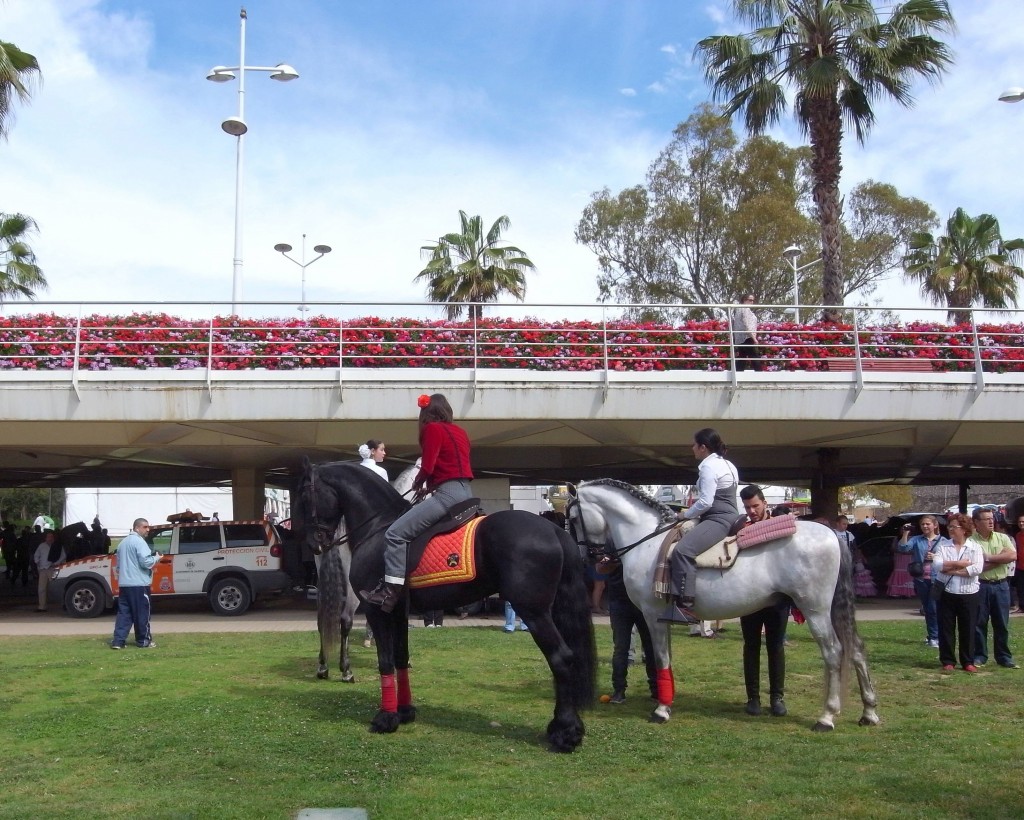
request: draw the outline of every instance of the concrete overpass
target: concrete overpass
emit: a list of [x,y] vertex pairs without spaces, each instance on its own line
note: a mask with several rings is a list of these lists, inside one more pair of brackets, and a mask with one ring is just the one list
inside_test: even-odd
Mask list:
[[445,392],[474,442],[474,466],[479,474],[515,484],[546,484],[608,476],[639,484],[690,483],[696,475],[689,446],[694,429],[712,425],[721,432],[745,480],[819,488],[862,482],[1003,484],[1020,482],[1023,374],[884,372],[561,372],[462,369],[328,368],[288,372],[197,370],[0,371],[0,485],[41,487],[206,484],[232,480],[236,494],[236,515],[254,513],[265,482],[286,487],[304,455],[315,461],[354,458],[357,444],[371,437],[386,441],[394,470],[417,455],[416,398],[420,393]]

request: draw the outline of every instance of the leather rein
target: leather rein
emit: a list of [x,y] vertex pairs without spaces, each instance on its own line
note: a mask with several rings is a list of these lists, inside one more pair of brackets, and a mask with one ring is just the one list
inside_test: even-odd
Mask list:
[[[319,554],[334,547],[353,542],[354,534],[377,519],[380,513],[375,514],[342,535],[333,535],[337,532],[338,524],[333,529],[328,525],[320,523],[316,507],[317,492],[316,487],[316,470],[314,467],[310,472],[309,488],[311,525],[314,531],[315,536],[314,540]],[[387,529],[390,523],[388,523],[370,531],[364,538],[368,538]],[[402,494],[403,498],[415,491],[411,489]],[[329,539],[329,543],[324,543]]]
[[[630,544],[620,548],[611,547],[608,542],[599,544],[591,540],[586,531],[585,519],[582,513],[582,504],[578,494],[575,499],[571,499],[566,505],[566,526],[572,538],[576,541],[577,545],[586,548],[589,559],[596,563],[600,558],[607,557],[617,560],[622,556],[653,537],[657,536],[669,531],[683,523],[677,520],[665,524]],[[569,512],[574,505],[580,508],[579,522],[582,533],[582,539],[577,533]]]

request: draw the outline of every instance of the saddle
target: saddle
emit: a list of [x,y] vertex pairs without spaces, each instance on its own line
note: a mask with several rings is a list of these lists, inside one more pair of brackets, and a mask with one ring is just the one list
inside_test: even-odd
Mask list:
[[[793,535],[796,531],[796,517],[790,514],[775,517],[744,527],[745,516],[739,517],[732,526],[727,537],[698,555],[695,560],[697,569],[714,569],[725,571],[734,565],[740,551],[765,543]],[[661,546],[654,582],[654,594],[661,597],[671,597],[671,581],[670,556],[685,529],[680,525],[669,531]]]
[[727,537],[696,557],[697,568],[725,570],[733,565],[740,551],[772,541],[793,535],[796,531],[796,517],[790,514],[771,518],[744,527],[745,517],[741,517],[733,524]]
[[409,576],[410,589],[471,581],[476,577],[474,544],[476,529],[485,517],[481,508],[479,498],[471,498],[454,506],[446,517],[437,522],[413,540],[409,546],[409,563],[415,566]]

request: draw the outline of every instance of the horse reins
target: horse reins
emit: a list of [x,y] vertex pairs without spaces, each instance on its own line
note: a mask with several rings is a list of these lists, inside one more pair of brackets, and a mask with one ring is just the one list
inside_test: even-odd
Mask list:
[[[586,547],[589,556],[593,561],[602,556],[607,556],[617,560],[622,556],[651,538],[667,532],[683,523],[679,521],[670,522],[656,529],[649,534],[626,546],[619,548],[610,547],[608,543],[597,544],[590,540],[586,530],[585,520],[582,511],[582,504],[577,494],[575,499],[567,502],[566,526],[571,530],[571,534],[578,545]],[[574,505],[580,508],[580,526],[583,535],[582,540],[576,533],[568,510]]]
[[[332,529],[327,525],[319,523],[316,507],[316,471],[314,467],[310,472],[309,490],[311,523],[314,531],[321,533],[328,533],[327,537],[331,537]],[[318,543],[321,553],[325,550],[351,542],[355,533],[378,518],[380,514],[375,514],[355,527],[351,531],[347,530],[344,535],[336,536],[327,544]],[[387,524],[370,531],[365,538],[369,538],[386,529],[391,524]],[[403,499],[414,490],[410,489],[400,495]],[[336,525],[333,532],[337,532]],[[413,504],[419,503],[418,499]]]

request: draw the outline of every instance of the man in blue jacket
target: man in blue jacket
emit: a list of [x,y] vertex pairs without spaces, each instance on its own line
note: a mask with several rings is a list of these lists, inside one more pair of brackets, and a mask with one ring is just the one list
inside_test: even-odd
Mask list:
[[114,650],[125,649],[128,632],[134,624],[136,644],[141,648],[155,648],[156,644],[152,640],[150,625],[150,593],[154,567],[161,557],[160,553],[153,551],[145,539],[150,529],[147,519],[139,518],[133,522],[133,531],[118,545],[116,566],[119,584],[117,617],[111,646]]

